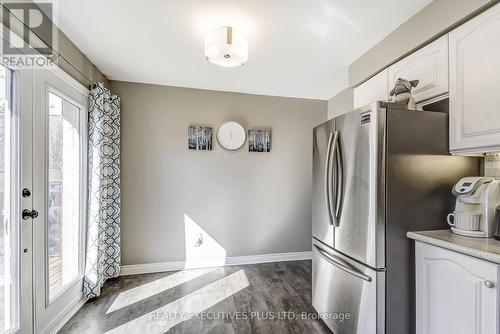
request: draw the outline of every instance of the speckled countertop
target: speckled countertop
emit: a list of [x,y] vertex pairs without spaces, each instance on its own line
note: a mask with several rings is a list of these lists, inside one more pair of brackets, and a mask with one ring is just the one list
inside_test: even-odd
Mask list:
[[451,250],[472,256],[495,263],[500,264],[500,241],[493,238],[478,238],[462,236],[453,233],[449,230],[435,230],[431,231],[407,232],[408,238],[434,245]]

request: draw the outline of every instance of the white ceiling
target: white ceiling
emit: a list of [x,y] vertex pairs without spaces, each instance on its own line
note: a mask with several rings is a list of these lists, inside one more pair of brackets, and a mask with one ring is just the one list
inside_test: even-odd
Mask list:
[[[109,79],[135,82],[270,95],[323,99],[327,99],[347,86],[347,66],[384,37],[431,2],[433,0],[176,0],[84,0],[61,0],[56,2],[56,21],[60,28],[89,58]],[[206,61],[203,52],[205,33],[216,26],[230,25],[246,34],[249,40],[249,61],[244,67],[231,69],[219,67]]]

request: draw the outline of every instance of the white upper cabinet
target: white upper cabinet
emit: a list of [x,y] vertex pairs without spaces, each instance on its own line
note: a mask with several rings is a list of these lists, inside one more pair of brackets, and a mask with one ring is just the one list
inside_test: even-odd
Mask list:
[[403,78],[411,81],[418,79],[419,83],[412,91],[412,95],[415,97],[416,103],[444,94],[448,92],[448,36],[445,35],[432,43],[422,48],[393,65],[389,69],[389,91],[393,88],[395,81],[399,78]]
[[416,334],[442,334],[446,333],[461,334],[497,334],[499,329],[497,319],[499,313],[498,298],[498,285],[499,265],[423,243],[417,241],[416,249]]
[[454,30],[449,35],[450,69],[450,149],[453,153],[470,152],[483,152],[500,150],[500,107],[498,101],[500,94],[500,5],[496,5]]
[[388,69],[384,70],[354,89],[354,108],[358,108],[376,101],[381,100],[387,101],[389,93]]

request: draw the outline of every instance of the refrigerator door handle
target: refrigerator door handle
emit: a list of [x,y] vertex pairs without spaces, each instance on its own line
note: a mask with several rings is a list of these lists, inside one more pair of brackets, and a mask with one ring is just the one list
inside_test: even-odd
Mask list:
[[370,276],[366,275],[355,268],[348,265],[336,259],[336,256],[328,253],[324,250],[315,244],[313,245],[315,249],[322,258],[331,264],[344,271],[356,277],[371,283],[372,279]]
[[337,134],[333,132],[329,134],[325,166],[325,198],[327,211],[330,225],[334,225],[334,215],[332,209],[332,194],[331,183],[332,171],[331,166],[332,146],[335,147],[338,136]]
[[334,213],[336,225],[334,226],[339,227],[340,223],[340,219],[342,207],[344,187],[344,163],[341,149],[340,144],[340,132],[336,131],[337,137],[335,152],[336,170],[336,181],[335,186],[336,190],[335,197],[335,209]]
[[[338,208],[339,204],[339,185],[340,178],[339,180],[340,175],[339,164],[340,157],[339,144],[339,138],[340,134],[338,130],[334,132],[333,146],[333,150],[332,155],[335,162],[335,168],[331,167],[331,174],[333,174],[333,178],[335,186],[334,197],[332,206],[335,206],[331,213],[333,222],[335,227],[339,227],[340,222],[339,219],[339,212]],[[331,188],[331,182],[329,182],[329,183]]]

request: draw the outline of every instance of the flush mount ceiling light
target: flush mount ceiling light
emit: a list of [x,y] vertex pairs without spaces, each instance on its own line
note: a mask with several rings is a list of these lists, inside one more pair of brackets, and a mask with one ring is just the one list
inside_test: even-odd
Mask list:
[[205,38],[205,56],[208,61],[217,65],[225,67],[236,67],[244,65],[248,59],[248,42],[245,36],[240,32],[228,26],[224,26],[216,29],[207,34]]

